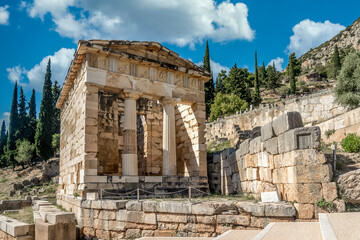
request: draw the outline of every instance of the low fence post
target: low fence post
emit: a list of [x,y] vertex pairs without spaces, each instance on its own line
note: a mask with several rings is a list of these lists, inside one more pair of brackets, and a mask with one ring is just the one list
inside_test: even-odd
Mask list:
[[336,150],[337,146],[335,142],[332,146],[333,150],[333,169],[335,173],[336,170]]
[[137,201],[141,200],[140,199],[140,193],[139,195],[140,191],[138,187],[137,189]]
[[102,189],[100,189],[100,200],[102,200]]
[[191,189],[191,185],[189,188],[189,201],[191,201],[191,193],[192,195]]

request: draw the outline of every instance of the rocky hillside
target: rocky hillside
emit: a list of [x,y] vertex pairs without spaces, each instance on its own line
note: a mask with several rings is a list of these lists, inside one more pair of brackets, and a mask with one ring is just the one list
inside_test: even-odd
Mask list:
[[330,40],[322,44],[316,48],[309,51],[302,56],[300,58],[302,62],[302,68],[304,69],[308,68],[312,68],[320,64],[325,66],[326,62],[331,59],[336,44],[339,47],[340,55],[346,55],[350,50],[354,49],[360,52],[360,18],[358,18],[353,24],[349,26],[344,30]]

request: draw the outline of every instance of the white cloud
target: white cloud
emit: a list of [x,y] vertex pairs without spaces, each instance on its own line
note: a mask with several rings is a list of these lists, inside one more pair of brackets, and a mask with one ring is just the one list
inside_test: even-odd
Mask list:
[[[222,66],[221,64],[214,61],[210,59],[210,65],[213,76],[214,81],[216,81],[216,79],[221,70],[225,70],[227,73],[228,74],[230,70],[230,68],[226,66]],[[203,61],[202,61],[198,63],[196,63],[196,65],[201,66],[203,65]]]
[[[62,48],[58,51],[54,53],[56,54],[44,57],[39,64],[36,64],[32,69],[28,70],[20,66],[17,66],[7,69],[8,75],[9,80],[13,82],[17,81],[21,86],[29,88],[33,88],[40,93],[42,90],[44,78],[49,57],[51,59],[51,63],[52,81],[57,80],[61,86],[62,82],[63,83],[69,66],[73,56],[75,49],[70,49]],[[27,81],[23,81],[25,76],[27,77]]]
[[272,66],[274,62],[275,64],[276,70],[278,71],[282,71],[283,69],[282,65],[284,61],[284,59],[279,57],[275,58],[277,59],[272,59],[267,65],[267,66],[271,65]]
[[294,34],[290,38],[290,43],[287,47],[287,53],[295,52],[298,57],[305,53],[312,48],[316,47],[326,41],[329,40],[337,34],[342,30],[345,29],[345,26],[338,24],[334,24],[327,20],[324,23],[320,22],[316,22],[306,19],[295,25],[292,29]]
[[2,116],[0,120],[0,128],[2,123],[4,120],[5,122],[6,128],[8,129],[9,122],[10,112],[4,112],[2,115]]
[[75,42],[81,38],[88,39],[102,38],[107,39],[147,40],[172,43],[181,46],[187,45],[193,48],[195,43],[201,42],[205,39],[209,38],[216,42],[221,42],[241,39],[250,41],[254,39],[255,31],[251,29],[248,20],[248,10],[247,5],[240,3],[233,4],[228,0],[224,1],[219,4],[212,0],[131,0],[108,1],[86,0],[82,1],[70,0],[59,1],[57,0],[35,0],[27,6],[27,11],[30,17],[38,17],[43,19],[46,14],[51,14],[52,20],[55,24],[55,29],[61,36],[72,38]]
[[9,13],[8,9],[9,7],[10,6],[6,5],[2,7],[0,7],[0,25],[8,25],[9,23]]

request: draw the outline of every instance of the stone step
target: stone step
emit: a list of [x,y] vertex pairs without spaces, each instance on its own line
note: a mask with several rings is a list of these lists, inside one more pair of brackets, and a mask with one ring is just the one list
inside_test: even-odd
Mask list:
[[319,214],[319,220],[321,228],[323,240],[360,240],[360,212],[353,212],[351,213],[335,213]]
[[261,232],[261,230],[230,230],[226,232],[214,239],[217,240],[237,240],[235,239],[244,240],[252,240],[255,236]]
[[322,240],[320,226],[319,222],[278,222],[276,223],[270,223],[259,233],[252,239],[256,240]]

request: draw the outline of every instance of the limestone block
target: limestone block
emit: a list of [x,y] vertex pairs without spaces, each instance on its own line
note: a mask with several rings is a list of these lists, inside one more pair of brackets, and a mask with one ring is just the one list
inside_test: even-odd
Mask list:
[[326,201],[334,201],[337,197],[337,189],[336,182],[328,182],[326,183],[322,183],[322,187],[323,197]]
[[198,223],[211,224],[215,224],[216,222],[216,216],[205,216],[197,215],[196,218],[196,222]]
[[208,203],[193,203],[191,207],[191,213],[197,215],[214,215],[216,210],[214,204]]
[[253,216],[265,216],[265,208],[263,204],[261,203],[251,202],[247,202],[248,201],[244,202],[237,202],[236,205],[239,209],[240,211],[244,211],[251,214]]
[[294,183],[313,183],[330,182],[330,181],[332,177],[332,173],[331,166],[327,164],[323,165],[305,165],[293,167],[295,168],[296,179]]
[[258,173],[258,169],[256,168],[247,168],[246,171],[246,176],[247,176],[246,178],[251,181],[252,180],[258,180],[259,178]]
[[238,151],[240,152],[238,154],[241,156],[245,155],[249,153],[249,147],[250,139],[247,139],[245,140],[240,144],[239,149]]
[[101,209],[108,210],[114,210],[125,209],[127,201],[128,200],[103,200],[98,202],[102,203],[101,204]]
[[272,138],[264,142],[264,147],[267,152],[274,155],[279,153],[278,148],[278,139],[279,138],[275,137],[273,138]]
[[313,183],[309,184],[284,184],[284,188],[281,191],[284,200],[289,201],[295,201],[299,203],[311,203],[313,204],[320,200],[322,196],[321,191],[321,184]]
[[220,224],[235,224],[245,226],[249,226],[250,224],[250,215],[218,215],[217,218],[217,223]]
[[143,211],[146,212],[157,212],[157,203],[159,202],[155,201],[148,200],[144,201],[143,202]]
[[298,150],[287,152],[282,154],[281,158],[277,159],[276,163],[276,167],[298,166],[307,165],[320,165],[326,163],[325,155],[321,152],[315,149],[301,149],[303,150]]
[[321,137],[320,128],[316,126],[314,127],[306,127],[294,129],[289,131],[282,134],[278,137],[278,147],[279,153],[283,153],[299,149],[315,149],[320,147],[320,135]]
[[259,177],[260,181],[272,182],[272,172],[270,168],[268,168],[260,167],[259,170]]
[[280,135],[278,135],[278,152],[281,153],[292,151],[297,149],[296,139],[295,137],[294,130],[290,130]]
[[128,229],[127,228],[125,237],[128,239],[136,239],[140,237],[141,235],[141,229]]
[[290,217],[295,216],[296,212],[294,207],[292,204],[276,203],[266,203],[265,206],[265,216],[270,217]]
[[270,167],[269,161],[269,157],[267,152],[260,152],[258,153],[257,154],[257,167]]
[[94,193],[87,193],[86,195],[86,199],[89,200],[98,200],[98,193],[96,192],[92,192]]
[[114,220],[116,219],[116,215],[115,211],[101,210],[100,210],[98,218],[102,220]]
[[117,221],[128,222],[138,223],[149,224],[156,224],[156,214],[154,213],[145,213],[140,211],[136,211],[119,210],[116,214],[116,219]]
[[172,201],[163,201],[158,204],[157,209],[158,212],[173,213],[186,214],[190,214],[191,212],[191,203],[178,202]]
[[275,136],[272,126],[272,122],[268,122],[270,123],[267,123],[261,127],[261,141],[264,142],[270,139]]
[[262,151],[262,147],[261,136],[259,137],[257,137],[251,140],[249,144],[249,148],[250,154],[258,153],[258,152]]
[[8,219],[2,222],[6,222],[6,233],[14,237],[17,237],[27,235],[30,231],[30,229],[31,225],[17,221],[13,221],[10,219]]
[[75,222],[75,215],[74,213],[70,213],[60,212],[58,213],[51,213],[47,215],[47,221],[52,224],[62,223],[66,223]]
[[183,223],[187,223],[188,221],[187,217],[186,215],[178,214],[172,214],[162,213],[158,213],[156,216],[156,220],[159,222],[168,222]]
[[301,219],[312,219],[314,216],[314,212],[315,208],[313,204],[304,204],[294,203],[294,206],[296,210],[296,218]]
[[140,201],[128,201],[126,204],[126,210],[131,211],[142,211],[142,202]]
[[272,126],[275,136],[278,136],[283,133],[292,129],[300,127],[303,127],[302,119],[300,113],[298,112],[289,112],[282,114],[276,118],[272,121]]

